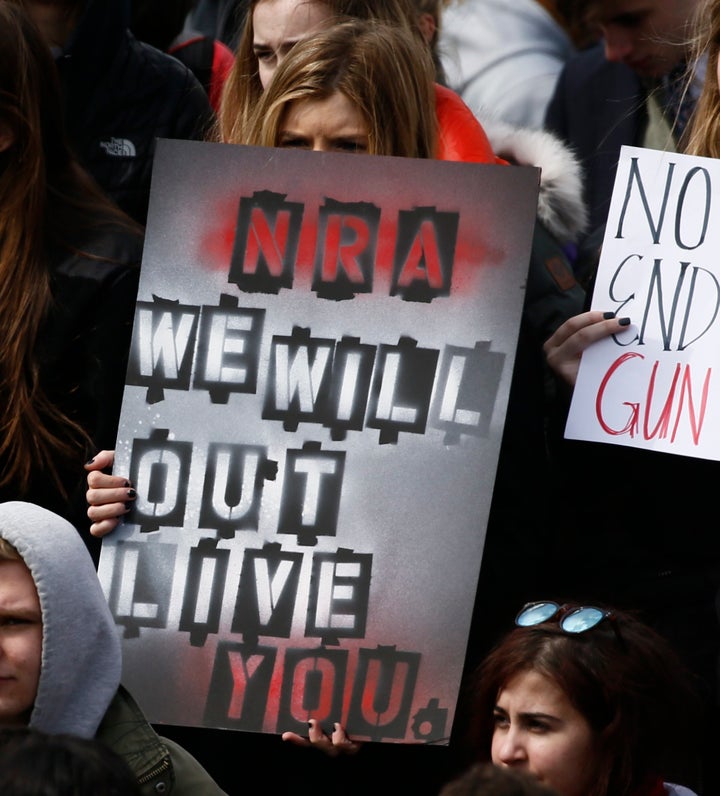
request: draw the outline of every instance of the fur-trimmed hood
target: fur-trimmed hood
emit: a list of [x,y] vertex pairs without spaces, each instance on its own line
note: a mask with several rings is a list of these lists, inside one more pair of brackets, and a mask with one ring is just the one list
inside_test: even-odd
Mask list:
[[538,203],[538,218],[561,243],[575,242],[588,228],[588,213],[582,195],[582,175],[580,163],[570,149],[555,135],[546,131],[514,127],[497,119],[480,117],[495,154],[512,164],[536,166],[541,169],[540,189]]

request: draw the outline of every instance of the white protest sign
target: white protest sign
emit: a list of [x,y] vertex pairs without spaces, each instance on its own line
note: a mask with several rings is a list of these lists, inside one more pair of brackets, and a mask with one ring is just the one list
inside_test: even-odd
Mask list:
[[630,317],[631,325],[623,333],[594,344],[584,352],[565,433],[566,438],[610,443],[710,459],[720,459],[720,216],[720,161],[647,149],[624,146],[621,154],[592,301],[592,309],[615,312],[618,317]]

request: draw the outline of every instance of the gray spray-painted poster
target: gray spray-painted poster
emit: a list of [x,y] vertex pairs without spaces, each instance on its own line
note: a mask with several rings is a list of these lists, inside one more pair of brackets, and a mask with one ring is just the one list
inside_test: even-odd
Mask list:
[[98,571],[123,638],[124,678],[152,722],[261,732],[306,731],[308,718],[343,722],[354,737],[383,741],[447,743],[455,711],[511,377],[536,207],[537,169],[270,149],[163,140],[158,147],[130,361],[116,451],[115,472],[129,475],[139,494],[132,514],[104,543]]

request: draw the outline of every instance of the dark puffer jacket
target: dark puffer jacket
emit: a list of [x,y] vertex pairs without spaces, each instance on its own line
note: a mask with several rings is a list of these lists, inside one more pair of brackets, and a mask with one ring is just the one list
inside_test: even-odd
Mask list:
[[142,224],[146,223],[153,156],[157,137],[201,140],[213,121],[213,113],[205,91],[189,69],[172,57],[136,40],[129,30],[129,2],[125,0],[87,0],[84,13],[57,62],[65,98],[68,133],[79,159],[100,185],[129,215]]

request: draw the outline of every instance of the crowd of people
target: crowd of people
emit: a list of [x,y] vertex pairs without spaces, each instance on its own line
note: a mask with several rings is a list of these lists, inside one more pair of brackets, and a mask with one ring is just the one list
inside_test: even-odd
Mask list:
[[[566,440],[562,431],[582,355],[593,344],[623,330],[633,319],[589,308],[620,149],[625,144],[714,158],[720,154],[720,0],[252,0],[171,2],[130,0],[0,0],[0,325],[0,424],[0,791],[11,795],[54,794],[241,794],[254,777],[240,761],[277,760],[277,771],[256,773],[269,791],[356,793],[406,790],[418,793],[565,796],[709,796],[720,791],[713,753],[720,739],[720,538],[712,524],[712,462],[627,447]],[[541,183],[517,353],[483,556],[456,723],[448,748],[356,743],[339,721],[331,733],[312,720],[306,737],[289,732],[283,738],[153,726],[121,681],[122,661],[117,632],[96,574],[101,539],[121,524],[137,494],[126,474],[113,472],[113,456],[132,327],[157,137],[319,151],[540,167]],[[682,484],[682,494],[656,495],[666,484]]]

